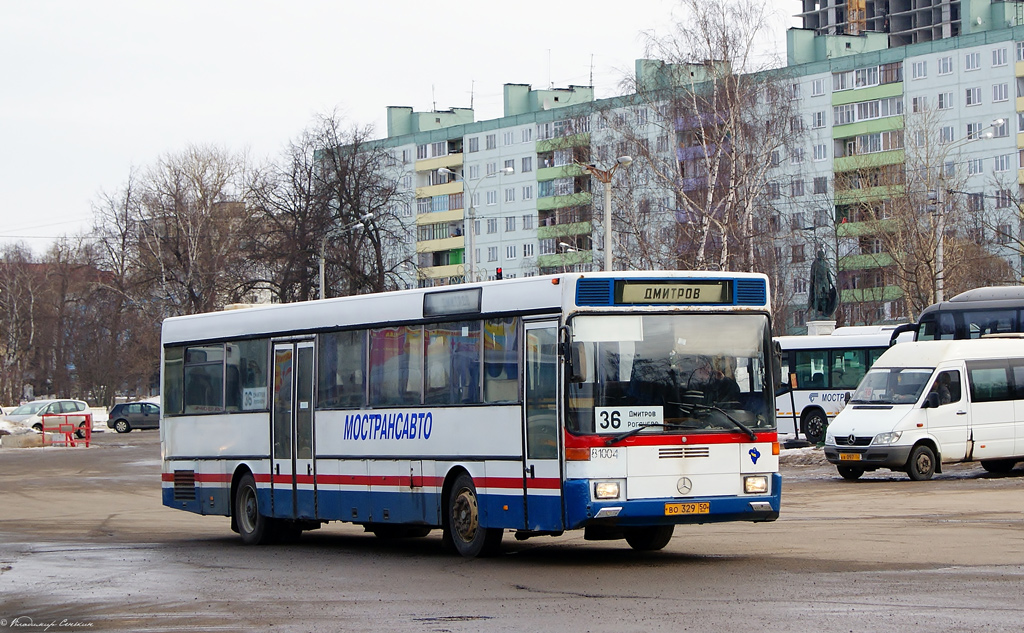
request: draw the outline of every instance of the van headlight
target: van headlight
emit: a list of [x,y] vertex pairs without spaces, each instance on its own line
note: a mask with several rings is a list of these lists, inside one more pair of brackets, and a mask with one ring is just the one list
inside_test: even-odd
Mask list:
[[825,440],[825,444],[830,445],[835,445],[835,439],[834,435],[831,431],[827,431],[826,434]]
[[764,494],[768,492],[768,477],[764,475],[757,475],[753,476],[744,476],[744,492],[747,494]]
[[900,439],[902,432],[885,432],[887,433],[882,433],[875,436],[872,441],[872,445],[892,445]]
[[618,499],[620,496],[620,484],[616,481],[600,481],[594,483],[594,498],[601,500],[609,500]]

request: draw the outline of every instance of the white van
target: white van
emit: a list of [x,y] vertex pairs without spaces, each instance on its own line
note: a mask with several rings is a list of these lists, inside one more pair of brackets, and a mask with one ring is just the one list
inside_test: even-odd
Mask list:
[[858,479],[864,472],[884,468],[906,472],[913,480],[925,480],[941,470],[941,463],[977,461],[989,472],[1005,472],[1024,459],[1024,338],[915,342],[896,345],[881,355],[864,377],[847,405],[826,431],[825,455],[845,479]]

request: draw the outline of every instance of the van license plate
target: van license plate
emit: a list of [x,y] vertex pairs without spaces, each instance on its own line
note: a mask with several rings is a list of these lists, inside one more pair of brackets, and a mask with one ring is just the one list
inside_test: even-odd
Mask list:
[[861,461],[861,453],[840,453],[839,455],[840,461]]
[[671,516],[689,514],[710,514],[710,502],[696,502],[694,503],[666,503],[664,512],[666,516]]

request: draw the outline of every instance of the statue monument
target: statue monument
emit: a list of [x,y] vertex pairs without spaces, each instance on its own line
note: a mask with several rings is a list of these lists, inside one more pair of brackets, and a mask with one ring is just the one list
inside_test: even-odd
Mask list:
[[810,270],[808,297],[808,308],[807,321],[823,321],[830,320],[838,306],[838,294],[832,279],[831,273],[823,250],[818,249]]

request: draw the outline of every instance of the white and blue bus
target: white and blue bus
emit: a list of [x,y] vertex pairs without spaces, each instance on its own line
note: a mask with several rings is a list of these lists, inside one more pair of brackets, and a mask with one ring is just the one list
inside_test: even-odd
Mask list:
[[781,485],[774,404],[778,368],[773,366],[768,278],[758,274],[698,272],[647,272],[555,275],[241,309],[166,319],[162,332],[163,419],[161,423],[163,504],[205,515],[231,516],[231,527],[249,544],[294,538],[329,521],[352,522],[379,536],[420,536],[441,528],[444,542],[466,557],[496,553],[505,530],[520,539],[583,528],[587,539],[625,538],[634,549],[651,550],[666,546],[677,523],[774,520],[778,517]]
[[[798,437],[801,433],[812,443],[823,442],[827,425],[845,406],[847,396],[853,392],[872,364],[895,342],[895,325],[876,326],[851,326],[838,328],[828,335],[779,336],[774,339],[782,349],[782,376],[788,376],[792,389],[776,398],[776,411],[779,433],[783,436],[791,435]],[[910,340],[913,336],[906,334],[901,339]]]

